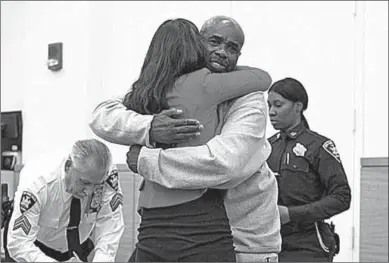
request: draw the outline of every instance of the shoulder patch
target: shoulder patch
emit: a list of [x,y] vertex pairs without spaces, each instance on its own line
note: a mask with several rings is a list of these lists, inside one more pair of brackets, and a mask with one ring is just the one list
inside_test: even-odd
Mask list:
[[109,176],[106,181],[109,186],[116,191],[118,191],[118,180],[119,180],[118,176],[118,172],[117,170],[113,170]]
[[341,162],[340,157],[340,156],[336,147],[333,141],[332,140],[328,140],[323,144],[323,148],[331,155],[340,163]]
[[22,214],[29,210],[30,208],[34,206],[37,200],[37,199],[35,196],[35,195],[28,191],[23,191],[22,196],[20,202],[20,210]]
[[119,193],[116,193],[112,198],[110,202],[110,205],[113,212],[120,206],[118,205],[123,205],[123,195]]

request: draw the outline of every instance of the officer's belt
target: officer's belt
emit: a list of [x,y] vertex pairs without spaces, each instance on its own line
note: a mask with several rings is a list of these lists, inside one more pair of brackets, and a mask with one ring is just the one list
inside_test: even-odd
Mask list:
[[[73,256],[69,251],[63,252],[58,251],[47,246],[37,240],[34,243],[43,253],[52,258],[53,258],[58,261],[63,262],[61,261],[66,261],[73,257]],[[86,257],[90,254],[94,247],[92,240],[88,238],[86,241],[81,244],[81,246]]]

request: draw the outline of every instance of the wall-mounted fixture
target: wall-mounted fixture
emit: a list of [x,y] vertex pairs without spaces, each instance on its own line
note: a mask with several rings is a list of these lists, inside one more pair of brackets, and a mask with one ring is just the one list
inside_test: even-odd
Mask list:
[[48,45],[48,60],[47,64],[48,68],[49,69],[53,71],[58,71],[62,69],[63,61],[63,43],[59,42],[57,43],[52,43]]

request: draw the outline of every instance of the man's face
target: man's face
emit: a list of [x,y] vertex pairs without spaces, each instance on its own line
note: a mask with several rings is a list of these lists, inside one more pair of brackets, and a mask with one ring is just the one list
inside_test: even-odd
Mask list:
[[287,130],[295,125],[296,121],[299,117],[300,113],[298,103],[300,102],[293,102],[286,99],[278,93],[274,92],[275,91],[270,91],[268,95],[268,101],[269,113],[270,121],[275,130]]
[[207,64],[208,69],[214,72],[229,72],[234,70],[241,52],[240,52],[243,44],[244,38],[243,34],[236,25],[227,20],[225,20],[218,23],[207,28],[203,34],[206,40],[206,47],[208,51]]
[[92,169],[88,171],[80,171],[73,167],[70,167],[67,174],[69,178],[69,182],[68,186],[67,191],[77,198],[83,198],[86,196],[91,196],[92,193],[96,185],[102,184],[106,174],[96,169]]

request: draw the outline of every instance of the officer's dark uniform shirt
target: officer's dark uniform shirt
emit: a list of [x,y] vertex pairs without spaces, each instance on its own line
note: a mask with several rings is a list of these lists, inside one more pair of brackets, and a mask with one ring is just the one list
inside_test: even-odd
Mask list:
[[278,184],[279,193],[278,204],[288,207],[290,219],[289,223],[283,225],[281,229],[281,234],[283,238],[283,247],[294,246],[294,244],[287,244],[296,242],[297,236],[300,240],[298,242],[304,247],[304,242],[301,238],[301,232],[313,230],[315,223],[331,217],[348,209],[350,205],[351,197],[350,189],[345,172],[335,145],[333,141],[323,136],[308,129],[301,123],[291,131],[287,133],[280,132],[269,138],[272,148],[272,152],[268,160],[269,167],[275,172]]

